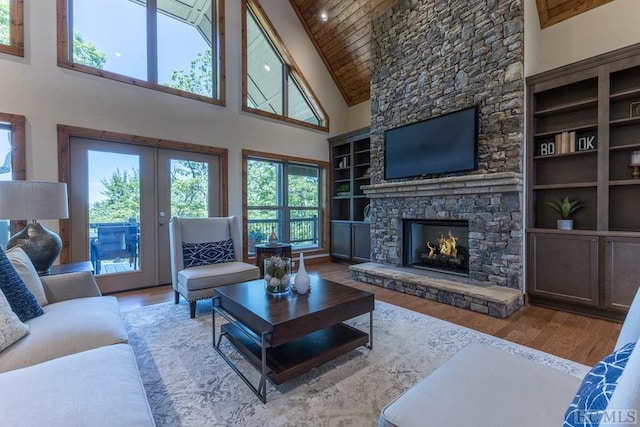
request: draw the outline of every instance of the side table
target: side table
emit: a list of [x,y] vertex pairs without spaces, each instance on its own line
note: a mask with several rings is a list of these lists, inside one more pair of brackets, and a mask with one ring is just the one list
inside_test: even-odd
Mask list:
[[93,267],[90,261],[83,261],[79,262],[74,262],[65,264],[53,265],[50,269],[49,274],[40,274],[43,275],[55,275],[76,272],[88,271],[93,273]]
[[265,244],[255,244],[256,252],[256,263],[260,270],[260,277],[263,278],[264,276],[264,259],[271,256],[276,256],[292,258],[292,245],[288,243],[278,243],[277,245]]

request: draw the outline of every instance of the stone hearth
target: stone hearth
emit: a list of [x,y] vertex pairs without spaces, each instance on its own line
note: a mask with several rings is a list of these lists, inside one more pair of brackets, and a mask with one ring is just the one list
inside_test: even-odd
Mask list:
[[480,286],[468,279],[457,277],[453,281],[449,274],[433,272],[416,272],[416,268],[396,267],[373,263],[364,263],[350,266],[352,279],[428,299],[500,318],[506,318],[519,309],[523,304],[523,293],[517,290],[493,285],[485,286]]

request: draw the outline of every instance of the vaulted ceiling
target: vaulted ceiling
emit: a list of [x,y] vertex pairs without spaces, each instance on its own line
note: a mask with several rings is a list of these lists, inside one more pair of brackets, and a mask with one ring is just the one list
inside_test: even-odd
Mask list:
[[[371,21],[394,5],[399,0],[290,0],[291,5],[316,48],[348,105],[353,106],[370,98],[370,58],[369,47],[371,39]],[[552,25],[614,0],[536,0],[541,28]]]

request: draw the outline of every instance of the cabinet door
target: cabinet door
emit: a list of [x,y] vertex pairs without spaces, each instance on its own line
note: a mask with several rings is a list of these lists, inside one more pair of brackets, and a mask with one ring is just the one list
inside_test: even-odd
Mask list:
[[531,295],[557,300],[593,306],[598,306],[598,239],[594,236],[559,234],[540,234],[536,233],[529,236],[529,268],[527,290]]
[[352,226],[352,244],[353,242],[352,251],[353,259],[359,261],[370,261],[370,255],[371,242],[370,231],[370,224],[366,223],[354,223]]
[[337,258],[351,259],[351,224],[348,222],[343,222],[331,221],[331,255]]
[[620,237],[608,237],[606,247],[605,291],[605,307],[625,312],[627,311],[634,297],[640,283],[640,239]]

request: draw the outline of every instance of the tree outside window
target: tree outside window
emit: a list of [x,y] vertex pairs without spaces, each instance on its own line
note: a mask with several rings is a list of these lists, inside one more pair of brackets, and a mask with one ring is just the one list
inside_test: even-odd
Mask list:
[[255,158],[247,158],[246,196],[247,212],[247,236],[249,244],[248,253],[254,253],[254,244],[266,242],[271,232],[275,231],[281,242],[291,243],[294,249],[317,248],[320,244],[321,220],[320,216],[321,184],[321,167],[314,165],[278,160]]
[[[224,43],[222,29],[223,2],[219,0],[203,0],[186,4],[177,0],[165,0],[161,2],[148,2],[141,0],[68,0],[63,7],[68,9],[59,14],[59,28],[69,28],[70,37],[66,33],[61,35],[63,42],[69,39],[67,52],[59,48],[59,64],[64,67],[120,81],[218,104],[224,104],[224,82],[221,72]],[[66,20],[66,12],[70,13],[71,29]]]

